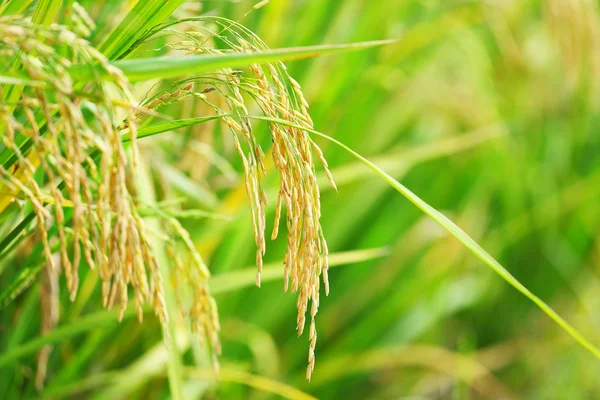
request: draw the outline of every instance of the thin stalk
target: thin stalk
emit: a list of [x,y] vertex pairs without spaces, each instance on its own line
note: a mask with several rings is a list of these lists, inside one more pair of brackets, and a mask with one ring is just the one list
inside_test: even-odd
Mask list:
[[[163,335],[166,346],[169,353],[169,359],[167,365],[167,373],[171,395],[174,400],[183,400],[183,383],[181,370],[182,366],[181,356],[177,345],[175,320],[177,313],[177,309],[176,298],[173,287],[169,284],[170,280],[170,274],[164,247],[162,240],[152,235],[151,240],[153,249],[160,271],[162,277],[168,320],[163,326]],[[153,205],[156,201],[156,196],[153,190],[152,180],[148,170],[141,160],[139,160],[138,169],[135,182],[138,193],[138,197],[148,204]],[[157,219],[145,219],[149,227],[160,232],[160,225]]]

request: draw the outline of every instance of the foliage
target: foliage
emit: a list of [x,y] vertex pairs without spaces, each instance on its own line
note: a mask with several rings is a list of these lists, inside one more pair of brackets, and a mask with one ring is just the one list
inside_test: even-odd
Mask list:
[[[597,81],[600,53],[593,38],[600,26],[596,4],[587,0],[509,2],[501,4],[425,1],[370,2],[317,0],[264,2],[8,0],[0,5],[1,94],[0,205],[0,395],[4,398],[212,398],[282,397],[293,398],[394,398],[414,395],[438,398],[595,397],[599,390],[594,378],[600,354],[594,344],[598,209],[598,140],[592,131],[598,115]],[[307,312],[310,320],[307,383],[300,370],[306,367],[305,347],[292,340],[295,300],[297,333],[302,334]],[[275,226],[270,243],[265,239],[266,226]],[[281,294],[281,287],[298,293],[297,298]]]

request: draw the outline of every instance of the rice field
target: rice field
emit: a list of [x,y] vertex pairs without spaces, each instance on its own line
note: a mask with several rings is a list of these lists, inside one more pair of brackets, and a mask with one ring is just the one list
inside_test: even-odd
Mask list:
[[0,0],[0,399],[521,399],[583,399],[600,397],[600,340],[597,317],[600,312],[600,137],[594,133],[600,118],[600,10],[592,0],[449,1],[215,0]]

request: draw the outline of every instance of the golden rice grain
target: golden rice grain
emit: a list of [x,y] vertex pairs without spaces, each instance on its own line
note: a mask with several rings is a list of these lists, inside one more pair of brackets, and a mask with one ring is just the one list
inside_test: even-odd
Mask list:
[[[320,279],[323,279],[326,295],[329,291],[327,253],[327,247],[320,224],[320,196],[315,173],[312,152],[314,151],[323,165],[329,180],[335,189],[335,185],[322,152],[304,130],[277,123],[269,123],[272,141],[272,157],[280,178],[280,187],[277,199],[275,221],[271,238],[277,238],[283,206],[287,211],[288,242],[284,265],[284,290],[298,291],[297,310],[297,329],[299,335],[303,333],[307,311],[310,315],[309,350],[307,377],[309,380],[315,365],[316,330],[315,317],[318,310]],[[263,160],[264,154],[253,133],[242,91],[249,93],[267,116],[312,129],[312,121],[308,112],[308,104],[297,81],[291,78],[282,64],[267,64],[267,73],[258,63],[248,66],[253,78],[245,78],[237,71],[223,69],[219,77],[197,77],[197,85],[211,81],[211,86],[216,88],[230,108],[226,111],[212,102],[200,90],[193,94],[221,115],[232,113],[237,117],[223,116],[222,121],[232,131],[235,148],[242,161],[255,242],[257,247],[256,260],[257,267],[256,284],[260,285],[265,249],[265,209],[267,200],[261,185],[261,180],[266,174]],[[238,28],[237,24],[210,20],[218,23],[234,37],[233,41],[224,36],[218,36],[234,50],[240,52],[258,52],[263,45],[257,38]],[[215,54],[222,53],[203,44],[191,43],[188,52]],[[170,92],[179,94],[175,88]]]
[[[0,165],[0,183],[15,194],[23,193],[33,206],[46,262],[50,269],[56,269],[46,225],[55,224],[59,245],[59,258],[71,299],[75,299],[78,289],[78,270],[83,259],[91,269],[97,269],[102,281],[103,306],[108,307],[119,304],[119,320],[128,306],[128,288],[133,288],[134,304],[141,320],[144,304],[151,304],[160,320],[166,322],[167,316],[160,273],[145,232],[143,221],[138,215],[127,185],[127,177],[137,158],[135,107],[126,106],[133,103],[127,81],[121,71],[109,65],[104,56],[75,34],[58,25],[43,27],[16,18],[0,18],[0,51],[7,56],[3,66],[8,69],[12,60],[18,57],[28,78],[47,82],[43,88],[23,88],[19,94],[15,87],[3,95],[5,99],[18,96],[15,101],[0,106],[0,125],[6,129],[4,144],[13,152],[17,174]],[[80,98],[74,95],[73,81],[65,68],[81,59],[94,59],[114,78],[113,89],[105,90],[97,83],[90,84],[85,90],[92,90],[101,97],[87,97],[86,101],[93,104],[91,117],[83,116]],[[133,163],[129,163],[116,119],[119,114],[125,115],[132,143]],[[47,206],[40,187],[33,177],[39,164],[53,200],[52,206]],[[14,140],[18,133],[31,141],[30,152],[23,152]],[[62,45],[69,44],[69,59],[53,51],[53,45]],[[19,124],[12,116],[16,112],[25,116],[27,125]],[[67,201],[70,205],[68,218],[63,205]],[[39,124],[38,109],[45,123]],[[117,110],[113,104],[123,104]],[[98,166],[92,155],[98,158]]]

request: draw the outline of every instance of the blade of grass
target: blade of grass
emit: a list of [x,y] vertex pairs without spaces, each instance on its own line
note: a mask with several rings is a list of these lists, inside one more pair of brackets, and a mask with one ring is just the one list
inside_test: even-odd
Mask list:
[[13,249],[13,242],[20,237],[25,230],[34,219],[35,217],[35,212],[30,212],[22,221],[5,236],[0,244],[0,257],[4,257],[8,252],[7,250]]
[[40,272],[44,265],[41,261],[36,265],[32,266],[28,266],[22,269],[10,284],[5,287],[0,293],[0,309],[5,307],[33,283],[38,273]]
[[[184,375],[189,378],[196,379],[201,379],[204,381],[215,381],[239,383],[265,392],[274,394],[282,398],[297,400],[312,400],[316,398],[293,387],[273,379],[226,367],[222,368],[218,377],[215,377],[214,372],[206,368],[195,367],[184,369]],[[72,395],[97,388],[118,384],[129,371],[122,371],[116,371],[108,372],[91,376],[75,383],[49,389],[44,392],[45,396],[60,397]],[[154,371],[143,371],[153,376],[155,375]]]
[[0,15],[14,15],[22,13],[34,0],[10,0],[0,8]]
[[61,398],[102,387],[109,385],[114,382],[118,381],[119,377],[123,376],[124,371],[120,370],[119,371],[107,372],[92,375],[80,380],[76,382],[54,387],[54,386],[47,387],[42,394],[42,398]]
[[64,368],[61,368],[49,383],[48,388],[50,392],[52,388],[57,387],[67,382],[78,379],[77,377],[85,374],[86,365],[94,358],[95,354],[101,346],[105,345],[115,333],[114,325],[106,326],[101,330],[97,330],[89,335],[77,350]]
[[296,400],[316,400],[316,398],[301,391],[293,387],[269,378],[230,368],[222,368],[218,376],[215,376],[214,372],[206,368],[192,367],[184,368],[184,374],[188,377],[198,379],[240,383],[265,392],[274,394],[282,398]]
[[36,23],[46,26],[48,26],[52,23],[58,12],[62,4],[62,0],[39,0],[33,15],[32,20]]
[[[155,135],[169,131],[217,119],[230,116],[234,116],[234,114],[224,114],[222,115],[216,115],[192,118],[158,123],[139,128],[137,134],[138,139]],[[122,137],[122,142],[129,142],[131,139],[129,134],[127,134]]]
[[[174,288],[168,284],[164,284],[164,300],[166,304],[166,311],[168,320],[163,324],[163,337],[168,353],[167,374],[171,396],[175,400],[184,400],[183,383],[181,373],[182,362],[179,347],[176,338],[177,332],[175,324],[175,320],[177,312]],[[151,174],[148,166],[139,159],[135,181],[135,185],[137,189],[138,195],[147,204],[154,205],[156,198],[153,187]],[[171,276],[168,267],[167,258],[162,240],[156,237],[150,238],[163,282],[171,282]],[[159,222],[156,218],[147,220],[148,225],[160,232],[161,227]]]
[[541,299],[535,295],[521,283],[504,267],[455,224],[441,213],[432,207],[380,168],[341,142],[323,133],[294,124],[284,120],[266,117],[256,117],[249,116],[250,118],[272,122],[304,130],[329,141],[341,147],[372,170],[380,177],[417,207],[441,226],[457,239],[475,255],[508,283],[524,295],[536,305],[566,332],[597,358],[600,359],[600,350],[589,341]]
[[139,0],[120,24],[115,29],[99,46],[99,50],[103,53],[110,59],[117,59],[124,55],[139,38],[149,30],[155,26],[165,21],[185,0]]
[[8,76],[4,75],[0,77],[0,84],[29,86],[34,87],[44,87],[45,83],[42,81],[34,81],[27,78],[14,76]]
[[[216,295],[225,293],[248,287],[255,285],[256,267],[250,267],[242,270],[238,270],[213,276],[209,282],[212,293]],[[389,248],[376,248],[369,249],[336,253],[329,254],[329,266],[334,267],[382,258],[390,254]],[[268,264],[263,267],[263,272],[261,276],[262,283],[282,278],[283,274],[282,261]]]
[[[172,354],[170,341],[173,341],[182,351],[186,349],[190,346],[190,336],[183,330],[179,330],[173,338],[168,341],[163,340],[155,344],[134,361],[129,364],[112,382],[107,382],[90,400],[111,400],[117,398],[131,398],[136,391],[147,386],[149,381],[155,378],[165,376],[165,370],[169,380],[170,367],[172,360]],[[183,377],[182,371],[178,371],[178,377],[181,381]],[[183,386],[179,389],[183,390]]]
[[[184,57],[178,56],[159,57],[113,61],[112,64],[122,70],[130,81],[140,81],[158,78],[165,79],[191,74],[198,74],[217,71],[222,68],[230,68],[243,67],[249,64],[296,60],[352,51],[361,50],[396,42],[393,40],[374,41],[346,44],[313,46],[279,49],[257,53],[233,53],[222,55],[200,55]],[[103,69],[92,65],[75,65],[69,71],[72,77],[77,80],[87,80],[99,78],[110,79],[110,75]]]
[[[7,351],[20,345],[31,332],[31,326],[37,323],[36,311],[39,306],[39,300],[40,296],[38,290],[31,290],[26,298],[21,308],[21,313],[22,317],[12,321],[10,324],[11,328],[7,333],[0,346],[3,351]],[[10,393],[15,393],[13,384],[17,374],[13,366],[10,365],[0,368],[0,398],[16,398]]]
[[[114,324],[118,324],[118,310],[98,312],[80,319],[70,324],[58,328],[50,333],[46,334],[19,346],[13,347],[6,352],[0,355],[0,367],[9,364],[24,356],[34,353],[46,345],[51,344],[58,344],[92,329],[98,328]],[[135,309],[129,309],[124,314],[123,318],[125,319],[138,315]]]
[[[417,146],[413,148],[398,150],[392,150],[383,154],[375,156],[374,162],[396,177],[400,174],[404,175],[414,165],[430,160],[444,157],[470,150],[509,133],[499,124],[493,124],[475,130],[471,132],[427,144]],[[370,177],[370,171],[358,160],[330,170],[338,188],[343,185],[352,183]],[[322,187],[322,191],[328,191],[332,189],[326,176],[319,176],[318,182]]]

